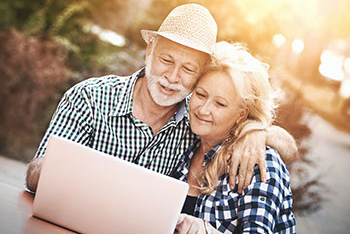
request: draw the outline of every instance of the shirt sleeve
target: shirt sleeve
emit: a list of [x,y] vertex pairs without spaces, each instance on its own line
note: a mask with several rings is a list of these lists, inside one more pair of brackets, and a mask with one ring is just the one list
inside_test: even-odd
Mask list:
[[46,150],[46,146],[49,138],[52,134],[63,137],[81,144],[88,145],[91,138],[93,134],[93,126],[92,122],[93,109],[90,101],[91,99],[87,91],[82,82],[68,90],[63,96],[59,103],[57,108],[51,120],[48,128],[44,136],[34,157],[36,158],[44,156]]
[[295,226],[295,222],[292,210],[292,197],[289,185],[289,173],[285,165],[281,161],[276,151],[270,149],[270,154],[267,150],[266,158],[268,171],[267,175],[268,177],[266,182],[261,182],[255,179],[258,177],[259,170],[255,170],[253,181],[243,192],[243,196],[238,200],[238,221],[240,233],[274,233],[278,230],[278,233],[292,233]]
[[[252,187],[239,201],[238,208],[238,222],[242,226],[238,228],[242,231],[239,233],[273,233],[273,228],[275,225],[275,219],[277,207],[276,206],[275,195],[269,193],[269,196],[266,192],[266,190],[269,190],[269,185],[262,183],[255,183]],[[272,195],[274,197],[268,197]]]

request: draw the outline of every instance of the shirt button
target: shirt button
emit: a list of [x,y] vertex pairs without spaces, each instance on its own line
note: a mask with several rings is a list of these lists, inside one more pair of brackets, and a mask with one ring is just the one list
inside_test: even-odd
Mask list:
[[265,198],[263,197],[260,198],[261,201],[265,201]]

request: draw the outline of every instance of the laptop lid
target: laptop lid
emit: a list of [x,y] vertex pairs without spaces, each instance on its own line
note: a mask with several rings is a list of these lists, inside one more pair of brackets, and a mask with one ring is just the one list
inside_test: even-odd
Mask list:
[[48,143],[45,159],[41,173],[33,206],[33,215],[40,218],[78,232],[87,233],[126,233],[131,234],[136,233],[169,234],[174,232],[177,220],[180,213],[189,188],[188,184],[115,157],[110,156],[90,148],[57,136],[51,136]]

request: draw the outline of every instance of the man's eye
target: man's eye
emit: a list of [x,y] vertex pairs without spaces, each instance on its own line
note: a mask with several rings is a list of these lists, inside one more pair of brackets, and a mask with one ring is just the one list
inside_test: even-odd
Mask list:
[[173,62],[171,60],[164,58],[160,58],[161,61],[166,64],[172,64]]
[[182,68],[188,73],[192,74],[196,72],[192,69],[187,67]]

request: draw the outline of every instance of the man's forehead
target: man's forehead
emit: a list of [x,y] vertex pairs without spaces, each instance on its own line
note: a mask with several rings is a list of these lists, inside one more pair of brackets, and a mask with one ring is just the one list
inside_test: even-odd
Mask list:
[[210,57],[208,54],[180,44],[160,36],[157,36],[157,37],[154,42],[155,43],[155,47],[158,53],[162,53],[171,56],[173,56],[175,60],[177,56],[181,56],[190,63],[195,63],[200,66],[202,66],[207,62]]

